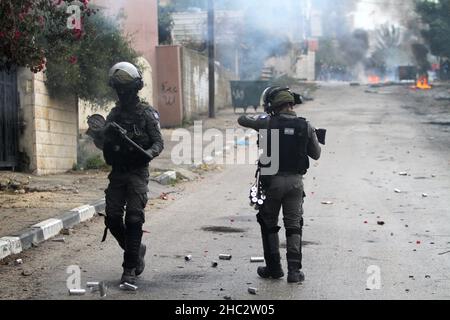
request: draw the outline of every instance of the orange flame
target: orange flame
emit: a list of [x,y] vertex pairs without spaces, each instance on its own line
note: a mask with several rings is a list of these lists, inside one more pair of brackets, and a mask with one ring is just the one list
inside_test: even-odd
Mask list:
[[368,77],[368,82],[371,84],[379,84],[381,80],[380,77],[373,75],[372,75]]
[[417,88],[423,90],[428,90],[432,89],[432,85],[431,87],[428,81],[428,78],[426,76],[422,76],[417,80],[416,87]]

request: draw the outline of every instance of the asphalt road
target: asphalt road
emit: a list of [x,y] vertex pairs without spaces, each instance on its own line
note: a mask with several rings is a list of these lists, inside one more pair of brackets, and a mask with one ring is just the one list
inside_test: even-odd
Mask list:
[[[304,269],[307,279],[302,285],[287,285],[286,280],[270,281],[259,279],[256,274],[257,264],[250,263],[250,257],[263,255],[255,213],[248,205],[248,188],[253,181],[254,165],[228,165],[220,171],[208,174],[204,180],[184,185],[184,191],[171,195],[171,199],[149,206],[144,241],[148,245],[147,268],[139,282],[139,290],[133,293],[120,291],[117,286],[121,273],[121,252],[111,236],[104,245],[99,243],[103,229],[101,218],[75,229],[75,233],[67,238],[66,243],[48,242],[23,254],[24,266],[0,266],[0,299],[100,299],[98,295],[89,293],[80,297],[69,297],[66,286],[67,267],[74,264],[81,267],[82,286],[88,281],[106,281],[109,287],[106,299],[222,299],[226,296],[236,299],[301,299],[450,299],[450,293],[450,222],[450,157],[449,132],[446,126],[433,124],[426,117],[427,97],[403,87],[388,87],[367,94],[365,87],[352,87],[341,85],[322,85],[313,101],[298,110],[316,126],[328,128],[328,140],[321,160],[313,164],[305,180],[306,190],[304,244]],[[229,261],[217,260],[220,253],[229,253],[233,258]],[[375,279],[381,288],[368,287],[368,279]],[[247,287],[258,287],[258,295],[249,295]],[[218,268],[211,268],[211,261],[219,261]],[[192,261],[184,261],[185,255],[192,255]],[[448,116],[448,110],[435,117]]]

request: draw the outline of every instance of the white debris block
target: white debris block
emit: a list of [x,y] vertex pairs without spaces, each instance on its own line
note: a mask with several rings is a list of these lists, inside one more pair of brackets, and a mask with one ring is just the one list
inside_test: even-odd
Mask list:
[[394,189],[394,192],[397,193],[401,193],[403,192],[399,189]]
[[174,171],[167,171],[160,175],[161,176],[156,177],[156,181],[161,184],[164,185],[168,185],[173,183],[177,178],[177,173]]

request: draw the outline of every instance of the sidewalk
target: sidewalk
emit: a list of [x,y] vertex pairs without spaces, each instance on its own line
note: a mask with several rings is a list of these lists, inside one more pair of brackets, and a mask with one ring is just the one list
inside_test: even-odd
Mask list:
[[[30,247],[34,244],[44,241],[58,234],[64,228],[69,228],[78,223],[86,221],[104,210],[104,192],[108,183],[108,170],[89,170],[87,171],[72,171],[62,174],[46,176],[34,176],[22,173],[6,172],[0,172],[0,239],[0,244],[6,252],[0,252],[0,259],[8,255],[17,253]],[[198,167],[188,165],[178,166],[173,165],[171,159],[171,150],[179,142],[172,142],[171,137],[174,129],[162,129],[165,142],[165,150],[160,156],[152,162],[150,172],[153,179],[149,184],[150,193],[149,198],[151,202],[164,201],[164,195],[179,190],[179,183],[195,180],[207,171],[216,169],[214,164]],[[203,119],[203,130],[210,128],[216,128],[222,131],[228,128],[237,128],[236,116],[231,109],[219,112],[216,119]],[[156,178],[168,170],[177,172],[177,180],[165,185],[158,183]],[[193,132],[193,126],[185,129]],[[15,253],[14,245],[20,245]],[[14,244],[20,239],[22,243]],[[9,248],[9,254],[5,248]],[[9,244],[4,242],[9,240]]]

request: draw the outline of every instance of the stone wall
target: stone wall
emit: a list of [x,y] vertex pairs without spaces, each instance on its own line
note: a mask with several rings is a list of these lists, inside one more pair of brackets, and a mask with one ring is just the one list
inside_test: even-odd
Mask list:
[[22,154],[22,160],[25,164],[25,170],[39,175],[63,172],[70,170],[77,161],[77,148],[78,120],[77,103],[75,97],[67,97],[63,99],[57,99],[49,97],[48,92],[45,86],[43,73],[33,74],[24,68],[18,71],[18,85],[20,101],[20,117],[24,124],[24,128],[20,135],[19,146],[19,150]]

